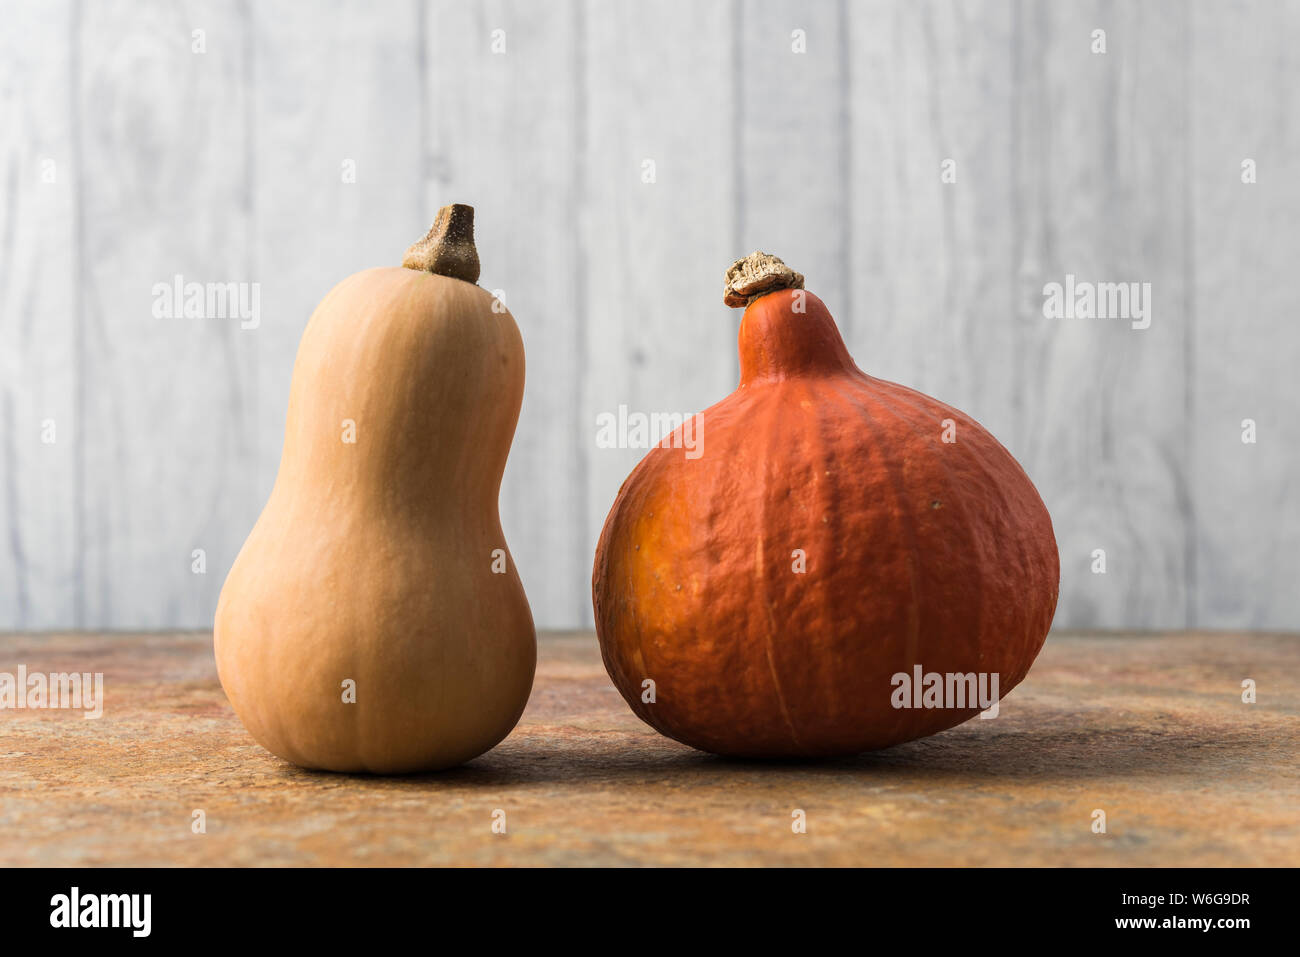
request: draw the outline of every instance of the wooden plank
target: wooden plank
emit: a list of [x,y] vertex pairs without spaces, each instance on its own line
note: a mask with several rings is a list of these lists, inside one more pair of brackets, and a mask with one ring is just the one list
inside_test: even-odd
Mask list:
[[[735,316],[718,302],[722,268],[759,245],[788,258],[832,308],[864,369],[935,394],[977,416],[1022,460],[1053,511],[1064,564],[1059,626],[1286,627],[1297,621],[1300,509],[1291,481],[1297,346],[1284,282],[1300,191],[1282,172],[1293,130],[1286,46],[1297,12],[1257,2],[1194,13],[1175,3],[1128,8],[1093,2],[1059,8],[988,1],[946,4],[670,4],[645,10],[569,2],[537,12],[527,2],[334,4],[308,10],[283,0],[249,7],[106,4],[17,4],[0,46],[0,183],[0,372],[0,627],[207,625],[227,565],[259,512],[276,471],[293,353],[309,312],[334,282],[364,266],[393,262],[445,199],[478,203],[485,286],[505,289],[529,348],[529,389],[502,496],[503,520],[541,626],[589,621],[588,571],[596,537],[617,488],[644,450],[595,447],[597,412],[699,410],[733,388]],[[1156,305],[1149,330],[1110,320],[1045,320],[1041,287],[1070,273],[1082,279],[1151,281]],[[232,320],[154,318],[152,288],[179,273],[192,280],[260,282],[262,323],[253,331]],[[1260,160],[1260,183],[1241,184],[1240,161]],[[1241,419],[1258,420],[1259,444],[1241,444]],[[207,550],[208,575],[190,573],[191,549]],[[1092,549],[1107,549],[1108,575],[1090,573]],[[39,184],[39,161],[56,160],[56,183]],[[956,159],[957,183],[940,183],[940,162]],[[1107,29],[1107,54],[1089,51],[1095,28]],[[506,30],[506,54],[491,53],[492,29]],[[57,442],[40,442],[40,422],[55,419]],[[808,52],[791,52],[791,30],[804,29]],[[194,28],[206,29],[206,53],[190,52]],[[643,160],[655,161],[655,183],[641,182]]]
[[852,328],[855,302],[850,293],[852,213],[848,200],[854,180],[850,174],[850,60],[847,25],[850,6],[841,0],[811,4],[797,0],[756,0],[738,5],[736,32],[740,40],[737,114],[741,121],[734,147],[738,188],[735,258],[758,249],[777,255],[805,275],[807,287],[824,301],[844,331]]
[[[1187,477],[1190,461],[1184,440],[1188,386],[1184,360],[1192,295],[1186,274],[1189,248],[1186,99],[1189,41],[1187,6],[1120,6],[1091,2],[1074,5],[1024,5],[1015,11],[1013,81],[1018,98],[1010,143],[1015,244],[1006,279],[1015,286],[1014,315],[1000,320],[1017,324],[1009,349],[977,357],[985,375],[1007,377],[1015,386],[1011,445],[1040,489],[1053,518],[1062,558],[1062,586],[1056,621],[1059,627],[1177,628],[1188,622],[1187,557],[1193,519]],[[1071,275],[1087,282],[1151,283],[1150,326],[1139,330],[1127,319],[1045,319],[1044,286]],[[1107,53],[1091,52],[1095,29],[1106,30]],[[1105,549],[1106,574],[1093,574],[1093,552]]]
[[71,627],[85,622],[79,607],[78,466],[77,273],[79,258],[76,228],[78,182],[73,75],[73,11],[70,2],[7,4],[0,38],[0,434],[0,629]]
[[[1172,7],[1166,16],[1092,3],[1062,7],[977,3],[853,7],[855,260],[865,296],[849,344],[867,371],[935,395],[976,417],[1016,455],[1038,487],[1052,513],[1063,565],[1057,627],[1177,627],[1185,622],[1186,459],[1182,449],[1185,221],[1181,195],[1185,132],[1177,122],[1186,47],[1185,17]],[[1149,281],[1155,286],[1159,312],[1151,328],[1139,331],[1118,320],[1050,320],[1043,316],[1043,286],[1071,274],[1092,281]],[[1091,30],[1108,29],[1108,53],[1090,53]],[[1092,551],[1106,549],[1107,575],[1091,574]],[[942,181],[946,160],[954,160],[955,183]]]
[[862,368],[871,375],[906,384],[960,408],[984,424],[1017,454],[1025,454],[1032,437],[1021,433],[1014,409],[1022,385],[1005,373],[1002,359],[1031,331],[1017,319],[1012,281],[1014,234],[1011,149],[1014,113],[1012,9],[1006,2],[950,4],[874,4],[850,7],[852,158],[849,195],[854,232],[850,295],[856,310],[845,340]]
[[591,557],[580,537],[585,510],[583,430],[576,413],[583,382],[579,295],[580,221],[575,170],[578,16],[575,3],[538,4],[524,0],[485,3],[437,2],[429,6],[425,28],[425,153],[424,214],[429,220],[440,205],[461,201],[476,206],[476,237],[483,269],[480,286],[499,292],[520,326],[527,357],[525,397],[501,491],[502,523],[539,627],[571,626],[589,615]]
[[[699,412],[735,388],[737,317],[720,302],[725,269],[739,254],[734,226],[735,139],[732,120],[740,67],[728,42],[734,27],[729,6],[675,1],[655,4],[594,4],[586,8],[580,51],[584,95],[580,151],[584,259],[582,263],[585,383],[578,436],[586,467],[588,496],[581,540],[589,568],[601,527],[623,480],[646,453],[644,448],[597,448],[597,415],[618,415],[620,405],[639,414]],[[591,618],[587,573],[584,623]],[[653,162],[654,182],[644,182],[649,162]]]
[[[80,423],[85,622],[113,628],[207,625],[227,566],[248,530],[238,519],[253,502],[252,336],[232,309],[199,318],[155,314],[163,304],[154,290],[182,275],[187,283],[255,282],[246,250],[249,229],[244,24],[239,9],[217,2],[182,7],[116,2],[85,4],[75,40],[82,236],[81,266],[75,280],[82,296],[76,335],[81,355]],[[206,551],[207,574],[192,573],[192,552]],[[205,52],[193,52],[195,29],[204,30]]]
[[[1195,555],[1194,623],[1198,626],[1293,630],[1300,618],[1300,483],[1296,477],[1300,436],[1300,339],[1296,324],[1297,303],[1290,280],[1300,242],[1300,184],[1294,170],[1300,145],[1293,41],[1300,32],[1300,6],[1241,1],[1230,5],[1199,4],[1194,7],[1189,99],[1194,104],[1191,199],[1194,245],[1195,333],[1190,350],[1192,414],[1189,432],[1197,529]],[[1256,443],[1242,443],[1244,419],[1256,422]],[[1254,159],[1256,183],[1244,184],[1242,162]]]

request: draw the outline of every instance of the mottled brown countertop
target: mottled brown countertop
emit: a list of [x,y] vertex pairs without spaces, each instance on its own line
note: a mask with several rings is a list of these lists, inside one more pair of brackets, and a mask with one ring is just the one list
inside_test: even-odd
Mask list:
[[[592,634],[543,635],[535,690],[519,727],[501,746],[459,770],[416,777],[371,779],[301,771],[264,751],[244,732],[221,691],[207,634],[0,635],[0,670],[104,672],[106,709],[99,721],[66,711],[0,711],[0,864],[7,865],[828,865],[1297,865],[1300,855],[1300,636],[1206,634],[1080,635],[1053,633],[1028,678],[1004,700],[1000,716],[878,753],[830,763],[739,763],[702,754],[659,736],[633,716],[608,681]],[[1258,703],[1240,701],[1245,677],[1258,683]],[[792,810],[806,811],[807,833],[791,833]],[[1093,810],[1106,811],[1108,833],[1092,833]],[[506,812],[507,834],[491,831],[496,809]],[[190,830],[195,808],[206,815],[206,834]]]

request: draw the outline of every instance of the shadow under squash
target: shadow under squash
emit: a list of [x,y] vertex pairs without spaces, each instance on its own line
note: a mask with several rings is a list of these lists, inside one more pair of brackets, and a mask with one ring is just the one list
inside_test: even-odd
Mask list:
[[1141,775],[1164,777],[1195,776],[1208,767],[1249,766],[1253,773],[1264,773],[1290,752],[1256,728],[1249,733],[1215,728],[1195,731],[1107,725],[1041,730],[968,730],[966,726],[883,750],[842,759],[760,761],[731,759],[696,751],[651,732],[592,732],[569,728],[529,728],[466,765],[446,771],[399,776],[340,775],[302,770],[282,762],[285,773],[335,780],[349,779],[367,788],[383,790],[579,785],[590,788],[635,786],[641,784],[698,786],[795,777],[809,784],[860,779],[863,783],[926,784],[952,779],[967,782],[1013,779],[1044,784]]

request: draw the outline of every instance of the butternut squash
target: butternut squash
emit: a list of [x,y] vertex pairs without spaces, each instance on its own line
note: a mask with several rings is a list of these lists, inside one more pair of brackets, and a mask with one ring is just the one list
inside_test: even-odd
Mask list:
[[250,733],[264,748],[302,767],[352,772],[407,772],[453,767],[490,749],[513,729],[530,695],[536,652],[533,619],[499,523],[497,496],[522,401],[525,368],[522,341],[513,316],[476,282],[480,270],[473,242],[472,207],[445,206],[427,237],[409,249],[403,267],[369,269],[343,280],[321,302],[305,328],[294,367],[282,459],[270,498],[229,573],[219,600],[213,631],[221,685]]

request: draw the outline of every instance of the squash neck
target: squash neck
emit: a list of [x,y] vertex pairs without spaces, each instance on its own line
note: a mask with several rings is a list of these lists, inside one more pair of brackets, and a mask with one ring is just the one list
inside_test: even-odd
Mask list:
[[742,385],[798,377],[820,377],[857,374],[859,370],[850,355],[832,317],[822,301],[811,293],[801,290],[785,289],[758,297],[749,304],[742,320],[738,341]]

